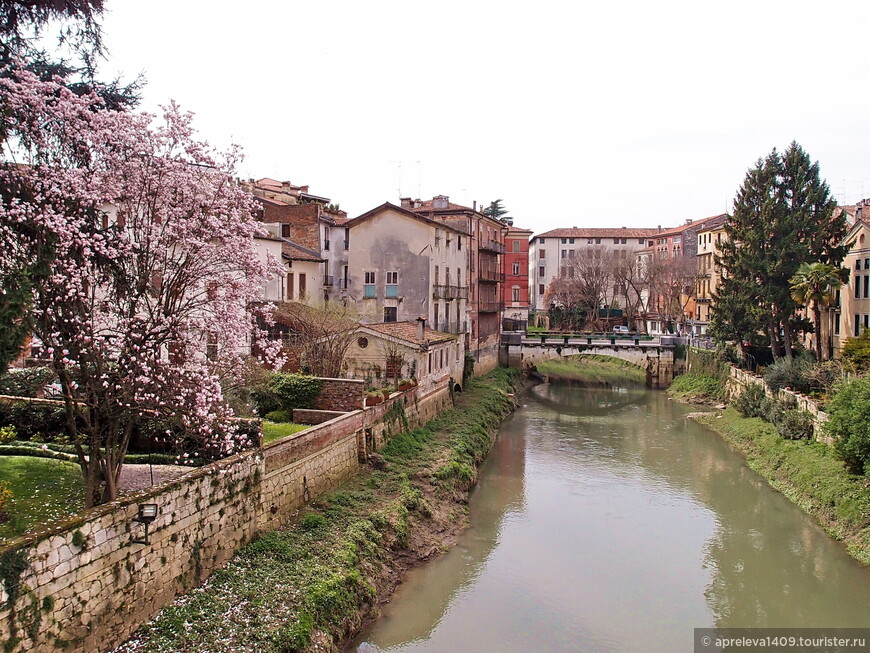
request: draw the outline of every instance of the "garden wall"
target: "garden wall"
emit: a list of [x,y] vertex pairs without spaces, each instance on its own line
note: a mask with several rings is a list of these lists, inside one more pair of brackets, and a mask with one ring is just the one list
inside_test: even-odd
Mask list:
[[[120,644],[167,603],[197,585],[258,534],[285,524],[307,501],[358,472],[360,460],[405,426],[418,426],[450,406],[450,391],[446,381],[425,394],[418,388],[395,394],[381,405],[348,413],[283,439],[194,470],[179,479],[83,513],[55,527],[11,542],[0,554],[0,639],[6,652],[106,651]],[[133,521],[140,503],[158,503],[159,515],[149,529],[149,544],[132,543],[144,536],[144,526]]]
[[797,407],[810,413],[813,417],[815,438],[819,441],[831,444],[830,438],[823,437],[822,425],[829,419],[828,414],[821,410],[818,405],[813,399],[806,395],[789,390],[782,389],[777,392],[771,390],[762,376],[731,365],[726,387],[727,395],[732,398],[738,394],[747,386],[753,384],[758,384],[763,387],[767,395],[781,400],[794,401]]
[[340,411],[347,412],[363,408],[364,404],[365,384],[364,380],[346,379],[322,378],[323,386],[314,403],[314,408],[320,410]]

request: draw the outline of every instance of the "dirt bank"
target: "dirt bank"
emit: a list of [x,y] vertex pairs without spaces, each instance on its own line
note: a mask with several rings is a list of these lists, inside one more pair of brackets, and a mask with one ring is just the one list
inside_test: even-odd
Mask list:
[[509,370],[498,370],[487,377],[472,381],[456,399],[456,407],[423,427],[395,436],[373,461],[373,465],[334,492],[318,498],[283,530],[270,532],[241,550],[225,568],[214,573],[208,581],[163,610],[117,651],[262,651],[267,652],[340,651],[368,620],[377,617],[379,605],[388,600],[408,569],[445,552],[468,525],[466,504],[477,477],[477,469],[487,455],[503,418],[516,406],[513,394],[521,380]]

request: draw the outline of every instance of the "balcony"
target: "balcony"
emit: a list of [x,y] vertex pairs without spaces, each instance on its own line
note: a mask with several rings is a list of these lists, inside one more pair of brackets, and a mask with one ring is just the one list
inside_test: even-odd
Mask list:
[[503,308],[503,303],[499,301],[494,301],[480,300],[478,307],[478,312],[500,312]]
[[451,300],[456,299],[467,299],[468,293],[467,287],[448,285],[442,285],[438,284],[433,286],[433,299],[440,299]]
[[487,268],[487,269],[482,268],[480,271],[479,280],[491,282],[502,283],[505,281],[505,273],[499,270]]
[[467,322],[464,321],[450,322],[449,324],[445,324],[441,325],[441,330],[448,333],[458,335],[466,333],[467,329]]
[[333,287],[334,285],[334,277],[331,275],[327,275],[323,277],[323,287]]
[[481,250],[485,250],[501,254],[505,253],[505,247],[503,243],[494,240],[484,239],[479,240],[479,247]]
[[344,289],[348,289],[350,284],[351,284],[351,279],[345,278],[341,278],[337,279],[337,284],[339,288]]

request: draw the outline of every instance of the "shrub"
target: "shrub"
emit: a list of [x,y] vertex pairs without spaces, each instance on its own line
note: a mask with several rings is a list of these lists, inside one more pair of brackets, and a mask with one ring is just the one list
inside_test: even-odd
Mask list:
[[261,414],[279,410],[291,411],[296,408],[313,408],[315,400],[323,388],[323,381],[316,377],[299,374],[276,372],[268,382],[252,391],[252,396]]
[[5,426],[0,428],[0,444],[5,444],[14,440],[17,438],[17,432],[15,426]]
[[18,440],[35,440],[51,442],[65,439],[66,413],[64,407],[59,404],[47,404],[22,401],[0,400],[0,425],[15,427]]
[[782,410],[778,414],[775,423],[777,432],[782,438],[792,440],[808,440],[812,438],[814,427],[813,417],[807,411],[795,408]]
[[12,499],[12,493],[10,485],[7,481],[0,481],[0,524],[9,521],[9,513],[7,507],[8,502]]
[[829,420],[825,426],[825,432],[834,439],[836,451],[854,472],[870,475],[870,377],[851,380],[838,386],[829,405]]
[[766,368],[764,378],[769,388],[775,392],[781,389],[788,388],[804,393],[811,392],[814,384],[811,375],[814,361],[808,356],[801,355],[791,359],[783,358],[774,362]]
[[315,513],[308,513],[301,518],[300,525],[305,531],[313,531],[324,527],[327,523],[326,518],[322,515]]
[[692,372],[675,377],[668,391],[669,393],[679,397],[690,398],[706,397],[712,399],[720,399],[724,392],[724,387],[721,377],[703,373],[698,373]]
[[770,405],[765,403],[768,398],[762,385],[754,383],[747,386],[743,392],[734,400],[733,407],[742,414],[747,417],[763,417],[765,413],[765,409]]
[[266,420],[277,423],[288,423],[292,422],[292,413],[286,410],[275,410],[267,413],[264,417]]
[[54,372],[49,367],[33,367],[20,369],[11,369],[5,374],[0,375],[0,394],[13,396],[30,397],[37,397],[43,392],[46,386],[56,379]]
[[859,336],[847,338],[843,346],[842,353],[843,359],[849,363],[853,367],[856,372],[862,372],[870,369],[870,330],[863,330]]

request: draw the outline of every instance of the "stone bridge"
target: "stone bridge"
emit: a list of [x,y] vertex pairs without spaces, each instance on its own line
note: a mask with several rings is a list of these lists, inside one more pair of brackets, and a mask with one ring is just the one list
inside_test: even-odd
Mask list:
[[677,368],[683,365],[683,361],[677,361],[674,356],[678,338],[664,336],[651,340],[600,336],[575,337],[550,335],[530,337],[523,333],[504,332],[501,339],[501,365],[526,371],[543,361],[568,356],[595,354],[617,358],[634,364],[646,371],[646,384],[652,388],[666,388],[671,384]]

